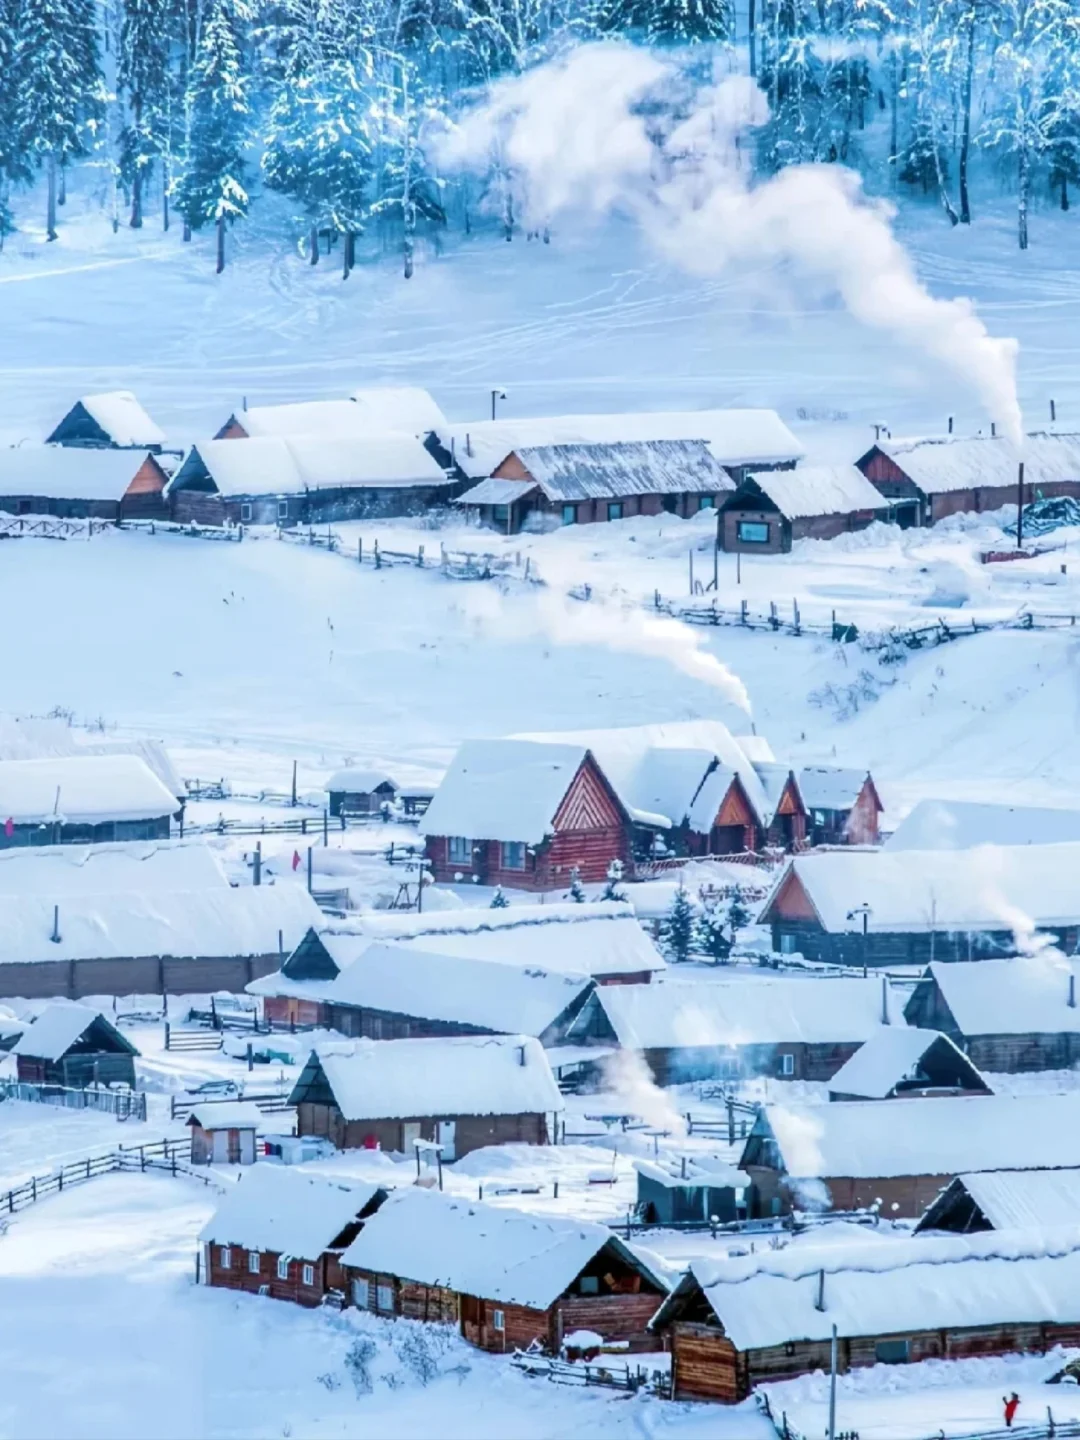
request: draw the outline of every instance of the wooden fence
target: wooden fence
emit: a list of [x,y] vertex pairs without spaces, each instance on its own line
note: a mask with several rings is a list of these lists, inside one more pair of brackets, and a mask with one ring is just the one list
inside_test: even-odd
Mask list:
[[600,1387],[617,1390],[632,1394],[644,1390],[667,1399],[670,1395],[670,1377],[668,1372],[659,1370],[648,1371],[640,1366],[610,1363],[600,1359],[590,1362],[569,1362],[529,1351],[516,1350],[511,1357],[511,1364],[525,1375],[545,1379],[552,1383],[585,1387]]
[[0,1217],[14,1214],[43,1199],[105,1174],[126,1171],[165,1170],[174,1175],[183,1174],[207,1184],[213,1183],[213,1177],[189,1168],[191,1151],[190,1137],[176,1140],[165,1140],[127,1149],[121,1147],[100,1155],[72,1162],[47,1175],[34,1177],[20,1185],[0,1194]]
[[0,539],[13,538],[89,539],[95,534],[113,527],[113,522],[99,519],[78,519],[39,515],[15,516],[0,512]]
[[146,1120],[147,1112],[146,1092],[96,1087],[77,1088],[54,1085],[40,1085],[3,1079],[0,1083],[0,1100],[12,1099],[73,1109],[87,1109],[114,1114],[118,1120]]
[[170,1118],[175,1121],[186,1121],[194,1110],[212,1109],[213,1106],[223,1104],[235,1105],[238,1101],[255,1104],[263,1114],[283,1114],[293,1111],[287,1094],[267,1092],[258,1094],[246,1093],[239,1096],[202,1097],[170,1096]]

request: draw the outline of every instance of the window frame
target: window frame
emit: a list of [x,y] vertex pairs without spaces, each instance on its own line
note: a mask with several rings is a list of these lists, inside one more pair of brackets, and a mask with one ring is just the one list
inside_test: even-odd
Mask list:
[[[526,842],[500,842],[500,868],[512,871],[523,872],[528,868],[528,858]],[[514,862],[511,856],[512,851],[515,855],[520,853],[520,864]]]
[[779,953],[787,955],[797,953],[798,949],[797,937],[792,932],[782,932],[779,937]]
[[383,1314],[393,1314],[395,1309],[394,1300],[394,1290],[392,1285],[386,1285],[376,1282],[376,1313]]
[[[454,864],[471,865],[473,856],[472,838],[461,836],[447,836],[447,853],[448,863]],[[460,852],[464,850],[464,855]]]
[[314,1266],[311,1262],[302,1264],[301,1282],[304,1286],[313,1287],[315,1283],[315,1275]]
[[284,1255],[277,1256],[277,1279],[284,1281],[288,1281],[289,1277],[289,1258]]
[[289,503],[287,499],[279,499],[277,503],[277,517],[279,521],[285,519],[289,519]]
[[248,1273],[257,1275],[261,1274],[261,1254],[256,1250],[250,1250],[248,1253]]
[[791,1052],[782,1052],[780,1057],[781,1061],[781,1068],[780,1073],[782,1078],[793,1078],[795,1073],[795,1055]]
[[889,1364],[905,1364],[910,1363],[910,1339],[904,1338],[878,1340],[875,1344],[875,1359],[878,1363]]
[[253,503],[242,501],[240,505],[240,518],[242,523],[250,523],[253,517]]
[[606,511],[607,521],[612,522],[625,518],[624,505],[623,501],[608,501]]
[[[736,537],[738,542],[742,544],[766,545],[770,542],[771,534],[771,524],[766,521],[739,519],[736,523]],[[763,535],[748,533],[752,531],[764,531]]]
[[699,500],[698,507],[699,511],[704,510],[716,510],[716,498],[715,494],[709,493],[699,495]]
[[576,503],[564,503],[561,507],[561,522],[564,526],[578,523],[578,507]]
[[[351,1289],[352,1300],[355,1307],[370,1312],[374,1310],[373,1299],[373,1287],[370,1279],[359,1277],[354,1277]],[[364,1298],[363,1303],[357,1298],[359,1287],[363,1287]]]
[[492,1312],[492,1326],[494,1330],[505,1335],[505,1311],[501,1308],[494,1308]]
[[232,1246],[219,1246],[219,1265],[222,1270],[232,1270]]

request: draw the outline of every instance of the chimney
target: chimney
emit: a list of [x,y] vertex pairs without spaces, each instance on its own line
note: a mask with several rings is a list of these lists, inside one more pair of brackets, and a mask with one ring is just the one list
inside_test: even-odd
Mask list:
[[466,431],[466,454],[471,457],[473,453],[471,445],[471,433]]
[[817,1293],[814,1303],[814,1308],[820,1312],[824,1312],[826,1308],[825,1301],[825,1270],[821,1269],[818,1275]]
[[1076,1008],[1075,973],[1071,972],[1069,977],[1068,1000],[1068,1004],[1070,1008]]
[[950,415],[948,418],[948,434],[952,436],[954,429],[954,417]]
[[254,854],[253,867],[253,886],[261,886],[262,857],[261,840],[256,842]]
[[881,1018],[881,1023],[888,1026],[891,1022],[890,1019],[888,1001],[888,977],[883,975],[881,982],[881,1005],[882,1009]]
[[1050,403],[1050,414],[1051,422],[1056,422],[1056,405],[1055,400],[1051,398]]
[[59,908],[58,904],[54,906],[54,917],[53,928],[50,940],[54,943],[60,943],[61,937],[59,927]]
[[456,463],[455,455],[456,437],[451,436],[450,453],[451,464]]
[[247,398],[246,395],[242,397],[242,411],[246,412],[248,408]]
[[521,1044],[518,1048],[519,1065],[523,1067],[527,1065],[526,1046]]
[[278,935],[278,943],[279,963],[283,965],[284,961],[283,936],[283,931],[279,928]]
[[991,437],[996,439],[996,422],[991,422]]
[[686,1157],[684,1153],[681,1157],[681,1171],[680,1178],[686,1180]]

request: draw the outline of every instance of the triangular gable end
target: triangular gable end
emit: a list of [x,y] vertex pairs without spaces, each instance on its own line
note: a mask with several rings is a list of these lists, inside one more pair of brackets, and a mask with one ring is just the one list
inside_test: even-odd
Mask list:
[[248,433],[241,421],[234,412],[225,423],[213,437],[215,440],[226,439],[236,439],[249,438]]
[[312,1051],[289,1096],[288,1102],[290,1106],[308,1103],[337,1106],[337,1100],[317,1053]]
[[314,928],[310,928],[282,966],[282,974],[292,980],[335,980],[341,972],[333,959],[319,935]]
[[98,1014],[68,1049],[86,1039],[93,1048],[100,1048],[104,1050],[138,1056],[139,1052],[136,1046],[103,1016]]
[[827,929],[794,866],[790,865],[786,873],[781,879],[766,908],[759,917],[759,924],[770,924],[781,919],[814,921]]
[[587,750],[560,803],[552,822],[553,832],[610,829],[629,824],[629,818],[619,798],[591,753]]
[[917,982],[903,1009],[904,1021],[910,1026],[922,1029],[935,1029],[947,1034],[962,1035],[962,1031],[938,983],[931,966],[927,967]]
[[757,814],[740,777],[736,774],[732,779],[720,805],[710,828],[733,826],[753,826],[762,827],[763,822]]
[[776,816],[800,815],[805,817],[808,813],[800,792],[794,773],[790,772],[788,778],[785,782],[780,798],[775,811]]

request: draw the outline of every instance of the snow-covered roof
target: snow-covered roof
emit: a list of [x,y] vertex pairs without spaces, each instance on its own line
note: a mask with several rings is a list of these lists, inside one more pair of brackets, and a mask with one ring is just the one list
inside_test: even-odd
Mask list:
[[634,1161],[636,1172],[669,1189],[693,1187],[747,1189],[752,1182],[746,1173],[713,1157],[690,1154],[683,1157],[670,1156],[663,1163],[640,1159]]
[[703,440],[658,440],[518,447],[515,454],[551,503],[573,502],[614,497],[691,492],[710,493],[734,491],[734,483]]
[[447,424],[446,418],[431,394],[424,388],[408,386],[377,386],[360,388],[351,392],[350,400],[362,413],[373,431],[383,432],[396,431],[421,436],[440,429]]
[[797,772],[797,784],[807,810],[822,810],[845,811],[852,809],[868,778],[866,770],[827,766],[807,766]]
[[595,994],[623,1047],[643,1050],[784,1043],[838,1043],[867,1040],[881,1026],[886,1005],[891,1027],[904,1027],[901,1004],[885,980],[828,976],[820,978],[743,979],[694,981],[669,978],[646,985],[601,986]]
[[[795,1247],[720,1261],[694,1260],[689,1268],[731,1341],[741,1351],[774,1346],[790,1341],[830,1339],[834,1324],[840,1337],[876,1336],[1019,1323],[1075,1323],[1080,1317],[1080,1232],[1068,1231],[1057,1241],[1038,1234],[985,1232],[965,1237],[937,1236],[846,1246]],[[664,1311],[676,1312],[676,1300],[667,1302],[654,1323],[663,1323]]]
[[200,1241],[274,1253],[310,1261],[317,1260],[377,1196],[379,1186],[340,1182],[309,1174],[292,1167],[259,1164],[247,1170],[230,1189],[216,1212],[199,1233]]
[[[1080,962],[1054,954],[949,964],[933,963],[928,968],[962,1035],[1080,1033]],[[1070,978],[1074,979],[1075,1006],[1069,1006]]]
[[[165,748],[159,741],[141,737],[90,739],[64,721],[50,718],[32,718],[0,714],[0,761],[70,756],[129,754],[138,756],[175,797],[185,797],[186,789]],[[64,452],[88,454],[110,453],[84,450],[80,452]]]
[[347,1121],[398,1119],[437,1116],[544,1114],[563,1110],[563,1102],[544,1052],[537,1039],[523,1035],[355,1041],[346,1051],[339,1044],[317,1056],[338,1106]]
[[[264,956],[277,953],[280,933],[287,954],[311,927],[321,923],[322,914],[302,885],[287,883],[272,886],[207,888],[191,891],[132,890],[109,894],[61,895],[0,895],[0,963],[151,957],[175,958]],[[55,905],[59,905],[59,940],[52,940]]]
[[0,824],[10,817],[16,824],[85,823],[152,819],[170,815],[177,809],[176,797],[161,783],[141,758],[125,754],[0,761]]
[[486,477],[463,493],[455,502],[462,505],[506,505],[511,504],[536,490],[538,486],[536,481]]
[[923,1058],[931,1047],[937,1045],[954,1052],[959,1066],[966,1070],[975,1070],[971,1063],[947,1036],[937,1031],[899,1025],[880,1026],[841,1067],[829,1081],[829,1092],[864,1099],[882,1099],[887,1097],[900,1082],[914,1077]]
[[951,1176],[972,1170],[1033,1169],[1080,1166],[1080,1093],[1065,1094],[945,1096],[906,1099],[883,1107],[879,1101],[845,1101],[814,1105],[765,1105],[754,1131],[765,1122],[777,1141],[786,1173],[797,1179],[862,1178],[869,1179],[914,1176]]
[[5,497],[19,496],[85,500],[118,501],[123,497],[147,456],[137,452],[42,444],[0,449],[0,510]]
[[438,1286],[490,1300],[547,1310],[566,1291],[587,1264],[606,1246],[612,1246],[663,1291],[667,1286],[604,1225],[556,1216],[541,1216],[410,1186],[393,1192],[344,1253],[343,1264],[376,1273],[388,1274],[429,1286]]
[[91,417],[116,445],[126,447],[149,446],[163,443],[166,435],[151,418],[132,392],[125,390],[80,396],[80,402]]
[[345,488],[390,488],[414,485],[450,485],[446,474],[417,438],[407,435],[370,435],[347,437],[319,435],[263,436],[242,440],[210,440],[194,445],[170,483],[169,493],[174,493],[205,469],[219,493],[226,496],[300,494],[311,490]]
[[358,767],[348,767],[334,772],[327,780],[324,787],[328,792],[365,793],[373,792],[381,785],[388,785],[396,791],[400,788],[395,780],[383,771]]
[[957,1176],[953,1184],[966,1190],[994,1230],[1041,1230],[1045,1227],[1080,1226],[1080,1169],[1050,1169],[1044,1170],[980,1172]]
[[917,803],[885,843],[885,850],[963,850],[982,844],[1009,845],[1029,845],[1080,841],[1080,811],[986,803],[926,799]]
[[717,462],[726,467],[768,465],[799,460],[804,449],[775,411],[762,409],[715,409],[684,412],[635,412],[619,414],[587,414],[447,423],[435,428],[438,439],[467,477],[477,479],[489,475],[511,453],[521,449],[571,444],[609,444],[621,442],[705,440]]
[[382,433],[397,428],[389,423],[373,425],[371,415],[348,399],[335,399],[252,407],[235,412],[233,417],[250,438],[287,437],[313,435],[325,438],[365,437],[373,433]]
[[569,743],[544,743],[519,740],[493,739],[466,741],[459,748],[419,824],[419,834],[433,836],[459,836],[473,839],[538,844],[552,832],[555,815],[587,753],[585,745]]
[[793,870],[826,930],[835,933],[862,927],[862,916],[850,921],[845,917],[857,906],[870,906],[868,929],[873,932],[926,932],[1007,931],[1035,926],[1065,926],[1080,923],[1080,890],[1075,882],[1080,865],[1080,842],[1045,845],[997,846],[987,845],[960,851],[876,850],[831,851],[794,857],[782,873],[763,913],[767,915],[779,890]]
[[202,889],[228,889],[230,884],[215,852],[204,841],[190,839],[181,841],[120,842],[97,845],[70,845],[15,847],[0,850],[0,895],[16,896],[41,895],[57,898],[69,895],[114,894],[120,892],[159,893],[163,891],[194,891]]
[[49,1005],[24,1032],[13,1048],[13,1054],[49,1061],[58,1061],[95,1021],[104,1018],[99,1011],[79,1004],[60,1003]]
[[887,509],[890,503],[854,465],[822,466],[800,466],[793,470],[756,472],[748,476],[787,519],[833,515],[844,515],[860,511]]
[[263,1123],[262,1113],[255,1102],[233,1101],[221,1101],[196,1106],[189,1112],[188,1124],[194,1123],[206,1130],[221,1129],[259,1129]]
[[1065,481],[1080,481],[1080,434],[1040,432],[1031,432],[1025,437],[1022,455],[1018,453],[1011,441],[1002,436],[948,436],[932,438],[879,440],[875,447],[893,460],[924,494],[945,493],[972,488],[1004,488],[1017,485],[1019,460],[1023,459],[1025,466],[1025,485],[1037,491],[1040,485]]
[[139,757],[175,797],[181,800],[186,798],[187,792],[184,783],[164,746],[157,740],[146,738],[111,738],[103,740],[74,740],[72,753],[79,755],[100,755],[131,754]]

